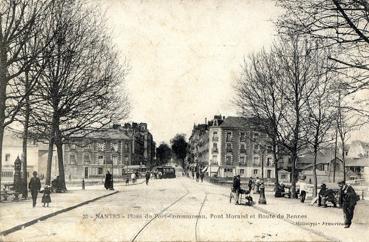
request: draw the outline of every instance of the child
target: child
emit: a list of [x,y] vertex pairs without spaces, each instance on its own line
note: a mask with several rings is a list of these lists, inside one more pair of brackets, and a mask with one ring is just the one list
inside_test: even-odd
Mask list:
[[50,201],[51,203],[50,190],[50,186],[46,185],[44,189],[42,200],[43,206],[44,208],[46,203],[48,208],[49,206]]

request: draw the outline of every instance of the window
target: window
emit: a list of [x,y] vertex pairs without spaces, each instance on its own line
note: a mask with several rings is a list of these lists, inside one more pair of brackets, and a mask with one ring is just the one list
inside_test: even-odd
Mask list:
[[258,138],[259,137],[259,133],[257,132],[253,132],[253,136],[254,138]]
[[284,174],[282,174],[281,177],[281,179],[286,179],[286,175]]
[[227,142],[232,141],[232,132],[227,132],[226,135],[226,140]]
[[217,155],[213,155],[212,158],[214,163],[215,162],[217,161]]
[[99,164],[103,164],[104,162],[104,156],[103,155],[99,155],[98,158],[98,162]]
[[240,156],[240,164],[245,164],[245,157],[244,156]]
[[257,175],[258,174],[258,170],[256,169],[254,169],[253,172],[254,175]]
[[213,151],[212,149],[213,153],[217,153],[218,152],[217,143],[213,143]]
[[240,153],[246,153],[246,147],[245,143],[241,143],[240,146]]
[[271,178],[271,173],[272,171],[271,170],[267,170],[267,178]]
[[127,143],[125,143],[125,152],[128,153],[129,151],[129,144]]
[[224,168],[224,172],[233,172],[233,168]]
[[258,156],[254,156],[254,161],[253,159],[254,163],[253,165],[257,166],[260,165],[260,157]]
[[102,175],[103,173],[103,169],[104,168],[100,167],[98,169],[98,175]]
[[260,149],[260,145],[258,144],[254,144],[254,150],[256,150],[256,151]]
[[84,162],[86,163],[90,163],[90,154],[88,153],[84,153]]
[[97,144],[97,149],[100,151],[104,151],[105,149],[105,142],[100,142],[98,143]]
[[230,143],[226,143],[226,152],[232,152],[232,144]]
[[240,135],[240,142],[244,142],[246,139],[245,132],[241,132]]
[[244,173],[244,169],[240,169],[240,175],[243,175]]
[[214,131],[213,134],[213,141],[218,141],[219,137],[218,139],[218,135],[217,131]]
[[76,159],[75,154],[70,154],[70,158],[69,156],[70,160],[70,164],[75,164],[76,163]]
[[230,155],[226,156],[226,164],[232,164],[232,156],[228,156]]
[[268,145],[267,148],[267,153],[272,153],[272,146]]
[[111,150],[115,152],[118,152],[118,143],[111,143]]
[[117,155],[113,155],[112,158],[113,164],[118,164],[118,156]]
[[5,159],[6,163],[8,161],[10,161],[10,154],[5,154]]
[[273,159],[271,157],[267,157],[266,166],[272,166],[273,164]]

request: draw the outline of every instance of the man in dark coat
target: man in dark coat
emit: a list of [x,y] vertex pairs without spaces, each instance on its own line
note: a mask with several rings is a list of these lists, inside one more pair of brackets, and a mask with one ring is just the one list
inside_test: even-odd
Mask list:
[[240,176],[238,175],[234,177],[233,182],[232,193],[233,191],[236,195],[235,202],[236,200],[235,204],[239,204],[239,196],[241,189],[241,187]]
[[107,171],[105,179],[104,186],[107,189],[105,190],[111,189],[109,190],[113,190],[113,182],[112,178],[113,180],[112,176],[109,171]]
[[151,175],[149,171],[147,171],[145,175],[146,181],[146,185],[148,185],[150,177],[151,177]]
[[357,195],[354,189],[343,181],[342,181],[338,183],[338,184],[340,188],[340,204],[343,210],[345,223],[345,228],[349,228],[351,224],[354,213],[355,206],[357,202]]
[[39,190],[40,192],[41,186],[40,180],[37,176],[37,172],[35,170],[33,173],[33,176],[30,181],[28,186],[30,190],[32,198],[33,203],[33,207],[37,206],[36,205],[37,197]]

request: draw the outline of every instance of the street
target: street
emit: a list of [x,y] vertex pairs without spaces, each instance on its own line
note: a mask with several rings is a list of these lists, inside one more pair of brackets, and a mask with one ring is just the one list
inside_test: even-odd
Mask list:
[[[266,241],[294,241],[298,240],[313,241],[326,241],[326,238],[303,228],[262,212],[254,207],[238,206],[229,203],[229,188],[214,185],[206,182],[200,184],[190,178],[181,177],[174,179],[150,180],[149,186],[142,184],[135,186],[128,186],[120,185],[115,188],[121,192],[37,223],[22,230],[12,233],[5,237],[5,241],[47,241],[161,241]],[[301,216],[298,211],[291,211],[289,216]],[[253,195],[255,201],[259,195]]]

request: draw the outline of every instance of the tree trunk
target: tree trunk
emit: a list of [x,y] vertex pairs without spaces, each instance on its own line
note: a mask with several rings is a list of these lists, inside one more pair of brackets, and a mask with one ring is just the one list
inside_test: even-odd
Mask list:
[[275,190],[276,192],[279,184],[278,171],[278,164],[277,149],[277,145],[274,144],[277,142],[273,141],[274,145],[273,143],[273,155],[275,171]]
[[0,41],[0,186],[1,188],[2,167],[2,158],[3,140],[5,125],[4,127],[5,122],[5,118],[6,98],[6,88],[8,80],[7,79],[7,74],[6,61],[7,63],[6,46],[2,43]]
[[295,198],[296,188],[296,167],[297,153],[298,152],[294,151],[292,153],[292,167],[291,172],[292,177],[290,178],[292,178],[291,183],[291,198]]
[[[27,180],[28,182],[27,169],[27,153],[28,133],[29,126],[30,110],[30,104],[29,95],[27,95],[25,101],[25,107],[24,122],[23,127],[24,125],[23,136],[23,143],[22,147],[23,151],[23,187],[23,194],[24,198],[28,198]],[[26,72],[25,75],[25,92],[28,93],[29,91],[29,85],[28,72]]]
[[59,181],[62,188],[62,189],[66,190],[65,177],[64,167],[63,156],[63,151],[62,146],[63,144],[60,130],[57,126],[56,131],[55,144],[56,144],[58,160],[59,179]]
[[313,170],[313,180],[314,184],[313,197],[316,197],[317,195],[318,186],[317,177],[316,167],[317,163],[317,152],[318,150],[316,146],[314,148],[314,153]]
[[54,114],[52,120],[50,135],[49,136],[48,155],[47,164],[46,181],[46,185],[50,185],[51,181],[52,160],[53,154],[53,150],[55,137],[56,127],[56,117]]
[[25,106],[25,115],[23,137],[23,146],[22,144],[23,152],[23,176],[24,186],[23,191],[24,191],[23,195],[26,199],[28,197],[28,193],[27,184],[28,179],[27,172],[27,151],[28,135],[29,121],[30,111],[29,98],[27,98]]
[[342,153],[343,169],[343,181],[346,182],[346,172],[345,157],[345,142],[343,137],[342,142]]

